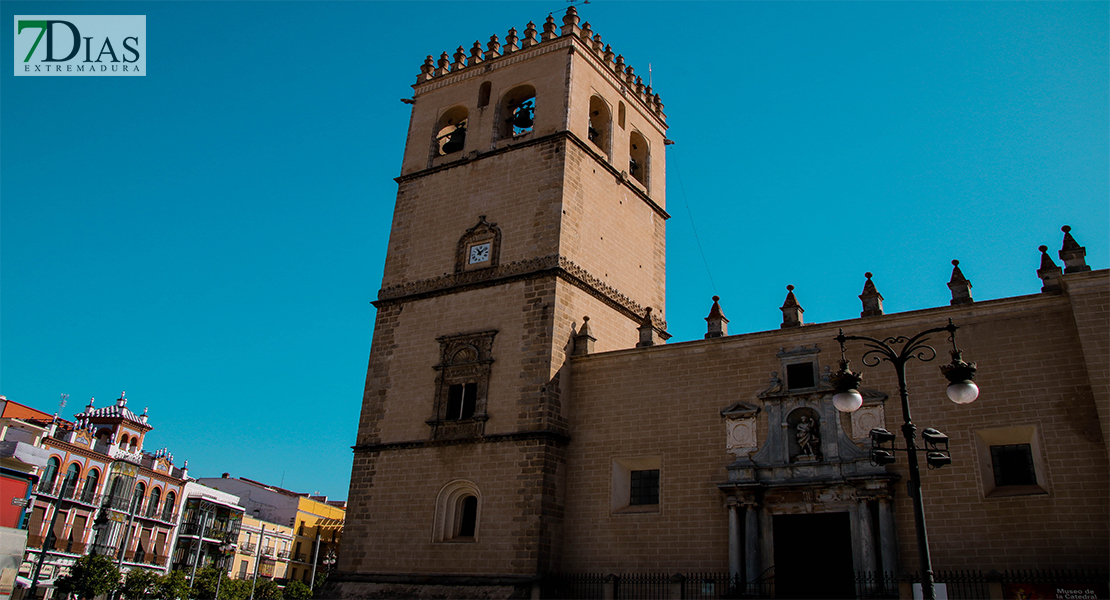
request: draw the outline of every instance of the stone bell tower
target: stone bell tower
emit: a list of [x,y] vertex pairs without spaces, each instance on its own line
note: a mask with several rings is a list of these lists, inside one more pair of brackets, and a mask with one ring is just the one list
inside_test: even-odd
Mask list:
[[659,96],[569,8],[559,27],[550,15],[541,28],[510,29],[505,38],[425,59],[414,87],[411,117],[375,324],[355,454],[346,527],[337,580],[343,593],[415,593],[414,587],[453,586],[451,597],[511,593],[560,568],[567,443],[575,401],[567,396],[570,354],[640,347],[665,341],[665,117]]

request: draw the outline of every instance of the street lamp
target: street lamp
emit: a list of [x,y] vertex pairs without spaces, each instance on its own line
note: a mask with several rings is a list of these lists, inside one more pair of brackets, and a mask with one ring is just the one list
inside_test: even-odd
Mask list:
[[236,550],[237,546],[229,537],[223,544],[218,547],[219,554],[215,564],[217,575],[217,586],[215,596],[216,600],[219,600],[219,593],[222,580],[225,574],[225,569],[220,567],[220,563],[228,554],[232,553]]
[[333,569],[337,561],[337,558],[334,551],[334,548],[329,548],[328,552],[322,562],[325,566],[327,572],[330,573]]
[[[848,370],[849,361],[844,356],[846,340],[861,340],[868,349],[861,360],[865,366],[873,367],[885,360],[893,365],[897,374],[904,423],[902,429],[906,444],[910,472],[909,493],[913,504],[920,568],[923,573],[922,588],[923,599],[935,600],[934,580],[929,551],[921,489],[918,450],[925,450],[928,467],[935,468],[951,463],[947,436],[932,428],[926,429],[921,433],[926,448],[919,448],[916,442],[916,427],[911,421],[906,380],[905,363],[912,359],[928,362],[936,358],[936,350],[926,344],[929,334],[947,332],[952,346],[950,364],[939,367],[950,383],[946,391],[949,399],[958,404],[968,404],[978,397],[978,388],[972,380],[976,370],[975,364],[964,362],[955,342],[956,327],[949,318],[948,326],[929,329],[912,336],[891,336],[881,340],[864,336],[845,336],[842,329],[835,338],[841,348],[840,370],[830,378],[836,392],[833,398],[833,405],[842,412],[853,412],[862,405],[862,396],[857,389],[863,376]],[[876,464],[883,465],[895,462],[893,445],[895,435],[883,429],[873,429],[870,434],[872,442],[871,459]]]

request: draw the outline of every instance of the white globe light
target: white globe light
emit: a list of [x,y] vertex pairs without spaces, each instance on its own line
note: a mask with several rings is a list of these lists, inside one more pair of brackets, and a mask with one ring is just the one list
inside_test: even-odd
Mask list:
[[970,381],[951,383],[947,388],[947,394],[950,400],[957,404],[967,404],[976,400],[979,393],[979,390],[975,383]]
[[836,409],[841,412],[854,412],[862,406],[863,399],[860,393],[856,389],[843,392],[839,392],[833,396],[832,400]]

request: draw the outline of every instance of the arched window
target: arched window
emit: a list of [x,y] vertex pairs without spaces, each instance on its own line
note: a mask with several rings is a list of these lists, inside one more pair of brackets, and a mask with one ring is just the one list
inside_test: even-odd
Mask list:
[[54,485],[56,481],[57,475],[60,468],[60,460],[56,457],[51,457],[48,462],[46,469],[43,474],[39,488],[41,492],[52,493]]
[[443,156],[463,151],[465,144],[466,132],[468,117],[468,112],[466,108],[461,106],[456,106],[444,112],[437,122],[435,142],[436,146],[436,156]]
[[535,88],[530,85],[521,85],[509,91],[502,99],[499,105],[499,111],[500,127],[498,133],[498,139],[512,138],[530,133],[533,129],[536,104],[535,99]]
[[67,498],[71,498],[76,495],[80,472],[80,466],[76,463],[72,463],[67,469],[60,494]]
[[444,486],[437,499],[436,508],[434,538],[434,542],[457,542],[472,543],[477,541],[480,522],[480,492],[474,483],[464,480],[456,480]]
[[625,129],[626,113],[626,108],[624,103],[621,100],[618,104],[618,124],[621,129]]
[[161,497],[161,489],[156,487],[151,490],[150,500],[148,506],[147,513],[146,511],[147,516],[152,517],[157,515],[158,507]]
[[646,139],[637,131],[633,130],[630,135],[629,148],[629,174],[647,188],[649,187],[650,160],[650,154],[648,145]]
[[174,513],[176,499],[176,495],[174,491],[169,491],[167,494],[162,513],[162,521],[171,521]]
[[129,442],[129,437],[125,434],[120,437],[119,445],[121,448],[125,448],[128,446]]
[[588,139],[607,156],[610,151],[611,127],[611,114],[607,104],[601,97],[595,95],[590,98],[588,129]]
[[82,496],[82,501],[90,503],[95,502],[95,497],[100,475],[98,469],[91,469],[86,477],[85,483]]
[[96,434],[96,439],[100,442],[102,442],[106,444],[109,443],[111,436],[111,430],[107,428],[103,428],[98,430]]

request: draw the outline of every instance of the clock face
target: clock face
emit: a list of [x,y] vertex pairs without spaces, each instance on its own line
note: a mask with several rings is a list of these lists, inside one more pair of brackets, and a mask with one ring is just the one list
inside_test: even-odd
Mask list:
[[488,261],[490,258],[490,242],[485,242],[487,243],[476,244],[470,247],[469,258],[469,264],[474,264]]

